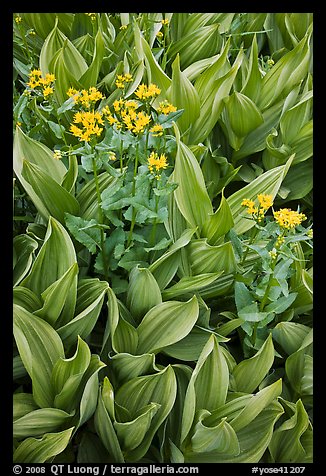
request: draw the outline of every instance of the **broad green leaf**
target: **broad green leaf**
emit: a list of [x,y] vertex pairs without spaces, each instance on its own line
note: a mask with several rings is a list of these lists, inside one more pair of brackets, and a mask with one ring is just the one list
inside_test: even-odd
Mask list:
[[233,227],[234,223],[231,210],[227,201],[224,196],[223,190],[220,204],[217,210],[208,219],[204,224],[203,228],[201,233],[203,237],[206,237],[208,244],[213,245],[217,244],[217,241],[224,235]]
[[76,353],[70,359],[59,359],[54,366],[51,378],[56,396],[54,400],[54,404],[56,408],[60,408],[68,412],[73,410],[77,406],[76,395],[77,391],[83,376],[89,366],[91,358],[91,353],[87,344],[78,336],[78,340]]
[[246,404],[242,410],[230,423],[233,428],[236,432],[245,427],[256,418],[259,413],[281,394],[282,390],[282,379],[280,379],[256,393]]
[[263,345],[255,355],[251,358],[242,360],[234,369],[232,374],[235,382],[236,391],[251,393],[256,389],[266,375],[273,364],[274,360],[274,348],[271,334],[270,334]]
[[282,463],[284,462],[299,463],[303,462],[305,455],[305,449],[300,441],[304,433],[308,428],[309,422],[309,418],[301,400],[298,400],[295,405],[295,411],[293,415],[279,426],[275,431],[268,447],[273,460]]
[[228,117],[228,121],[233,132],[239,137],[245,137],[253,130],[260,126],[263,122],[263,118],[261,113],[255,104],[250,98],[236,91],[226,98],[225,103],[226,101],[225,111]]
[[168,366],[161,371],[154,374],[135,378],[130,380],[121,386],[117,392],[115,400],[117,404],[127,409],[133,417],[147,405],[151,403],[155,403],[160,405],[152,420],[151,424],[141,444],[135,449],[128,452],[127,457],[129,462],[139,461],[147,451],[157,430],[169,414],[175,402],[177,387],[175,375],[172,366]]
[[283,312],[291,306],[291,305],[294,301],[297,295],[297,293],[291,293],[287,296],[284,296],[272,302],[265,307],[265,311],[268,312],[274,312],[275,314],[279,314]]
[[105,44],[103,36],[101,29],[98,29],[95,38],[95,46],[94,50],[92,63],[84,73],[79,79],[80,82],[86,89],[97,84],[98,82],[98,78],[102,63],[105,51]]
[[300,41],[296,47],[287,53],[267,72],[262,81],[260,100],[258,105],[261,110],[263,110],[272,105],[281,97],[285,97],[296,85],[302,81],[308,72],[310,51],[309,48],[309,43],[311,35],[311,29],[310,27],[304,38]]
[[203,349],[211,335],[214,334],[218,342],[227,342],[229,339],[222,336],[213,331],[195,325],[188,335],[179,341],[174,344],[165,347],[163,351],[166,354],[176,359],[188,362],[191,361],[197,361]]
[[286,175],[293,160],[293,155],[288,160],[286,164],[272,169],[262,174],[251,182],[251,183],[241,188],[226,199],[232,212],[234,220],[234,229],[237,234],[242,234],[253,226],[255,222],[247,218],[244,218],[245,214],[244,208],[241,204],[242,200],[246,198],[255,200],[258,194],[263,193],[272,195],[274,199],[278,192],[283,180]]
[[181,439],[181,443],[185,440],[191,428],[194,418],[196,410],[205,409],[212,411],[224,404],[228,390],[229,380],[229,372],[227,363],[215,336],[213,334],[208,340],[199,357],[195,368],[190,379],[185,398],[182,420]]
[[64,188],[55,181],[51,176],[46,173],[39,167],[23,159],[22,176],[25,180],[33,189],[33,193],[30,197],[41,215],[46,219],[52,216],[63,224],[64,222],[64,217],[65,211],[76,215],[79,211],[79,205],[77,200]]
[[27,438],[21,442],[15,451],[13,457],[13,461],[16,463],[44,463],[50,460],[55,456],[61,453],[67,446],[72,435],[73,427],[57,433],[47,433],[40,439],[32,438],[34,437]]
[[196,158],[189,148],[180,140],[180,134],[176,125],[174,125],[175,135],[176,133],[177,150],[175,162],[175,166],[172,180],[178,184],[178,188],[174,192],[174,197],[179,209],[182,214],[192,227],[197,227],[201,228],[213,212],[211,201],[207,192],[204,178],[200,167]]
[[[239,68],[241,64],[243,56],[243,50],[240,50],[232,66],[222,77],[214,78],[215,75],[210,79],[214,81],[211,85],[211,89],[208,89],[208,81],[205,85],[205,95],[201,94],[199,90],[198,90],[201,101],[200,115],[191,128],[189,139],[188,143],[194,143],[203,142],[210,133],[218,120],[224,107],[224,98],[228,96],[233,84]],[[210,70],[215,65],[212,65],[202,76],[204,81],[204,74],[212,74]],[[229,48],[229,44],[227,43],[224,48]],[[222,54],[221,57],[225,58]],[[197,85],[195,84],[197,90]]]
[[285,363],[285,368],[286,374],[292,386],[299,395],[302,393],[302,381],[305,375],[305,367],[308,366],[308,362],[312,352],[313,334],[313,329],[311,329],[304,339],[301,345],[298,350],[290,355],[287,359]]
[[14,421],[28,414],[33,411],[38,409],[38,407],[35,402],[32,395],[28,393],[15,393],[17,394],[13,394],[13,421]]
[[137,352],[137,347],[139,339],[138,338],[138,334],[136,328],[121,316],[120,318],[114,334],[112,338],[113,345],[117,352],[136,354]]
[[113,370],[115,375],[119,382],[124,383],[129,380],[138,376],[146,374],[153,370],[159,370],[155,365],[155,354],[151,354],[133,355],[126,353],[119,353],[111,357],[110,364]]
[[15,259],[13,271],[13,278],[14,280],[13,285],[15,286],[25,277],[29,270],[32,264],[34,252],[38,247],[38,243],[33,238],[26,234],[22,234],[14,237],[13,242],[14,257]]
[[54,408],[43,408],[34,410],[23,416],[15,420],[13,424],[13,438],[23,438],[42,435],[46,433],[57,431],[65,424],[67,419],[71,418],[71,415],[62,410]]
[[310,332],[311,328],[305,325],[295,322],[281,322],[276,325],[272,331],[273,338],[285,351],[289,355],[290,355],[297,351],[300,347],[303,341],[309,332]]
[[22,17],[27,24],[35,30],[38,36],[45,40],[48,35],[54,27],[57,21],[58,26],[62,32],[68,35],[70,32],[74,19],[75,14],[71,13],[22,13]]
[[262,321],[267,317],[269,313],[260,311],[259,310],[257,301],[253,303],[244,307],[239,311],[238,312],[238,317],[244,321],[251,322],[258,322]]
[[302,128],[311,118],[313,95],[313,91],[309,91],[303,95],[298,103],[285,112],[280,121],[280,129],[284,143],[289,144],[293,143],[295,140],[297,135]]
[[197,300],[194,295],[190,300],[186,302],[170,301],[164,302],[153,307],[143,318],[137,329],[139,341],[138,340],[137,354],[156,352],[168,345],[170,345],[180,340],[188,334],[193,327],[198,318],[199,309]]
[[[181,72],[180,67],[180,57],[178,53],[172,64],[172,80],[171,85],[167,92],[167,97],[173,105],[177,107],[177,109],[185,109],[182,115],[178,120],[178,126],[182,136],[187,137],[189,131],[188,130],[200,114],[200,103],[198,93],[184,72]],[[186,142],[185,138],[182,139]]]
[[248,70],[246,78],[240,92],[245,95],[249,98],[255,103],[259,100],[260,96],[262,77],[259,67],[258,59],[259,59],[258,53],[257,38],[255,33],[252,41],[250,51]]
[[229,273],[234,273],[236,269],[236,262],[233,248],[231,242],[226,242],[220,245],[216,246],[209,245],[206,239],[202,239],[198,240],[192,240],[187,248],[188,258],[192,271],[195,275],[203,273],[218,273],[222,272]]
[[78,449],[77,459],[76,462],[80,464],[99,463],[104,463],[107,459],[107,451],[98,436],[92,432],[84,430],[82,435]]
[[192,451],[201,453],[202,452],[207,452],[214,451],[215,453],[219,453],[231,455],[236,455],[240,453],[240,448],[237,436],[231,425],[224,418],[215,426],[205,426],[205,413],[203,413],[194,428],[194,433],[191,439],[191,445]]
[[53,407],[54,389],[51,382],[51,376],[53,367],[58,360],[64,356],[64,352],[62,342],[55,330],[45,321],[33,315],[19,306],[14,305],[14,334],[19,353],[26,369],[31,378],[33,386],[33,396],[36,403],[43,408]]
[[63,276],[53,283],[44,291],[41,294],[43,301],[43,306],[33,314],[45,320],[54,327],[55,327],[57,321],[71,292],[71,290],[74,286],[77,278],[78,268],[77,263],[74,263],[66,272]]
[[118,324],[119,320],[119,312],[118,301],[115,294],[113,290],[109,287],[107,290],[107,294],[108,318],[106,324],[104,333],[102,346],[101,353],[103,352],[108,339],[111,334],[112,347],[117,352],[118,352],[115,347],[114,342],[114,334]]
[[75,185],[78,175],[78,164],[77,157],[74,155],[69,155],[69,166],[67,171],[63,178],[61,185],[64,188],[71,194],[74,196],[74,189]]
[[148,311],[153,307],[161,303],[162,299],[159,286],[151,272],[148,268],[139,268],[137,265],[131,272],[129,276],[129,285],[127,293],[126,303],[131,313],[138,323]]
[[172,59],[179,53],[181,66],[184,69],[196,61],[209,57],[219,50],[222,44],[222,38],[218,31],[219,27],[218,23],[200,27],[187,33],[180,39],[172,44],[168,52],[169,58]]
[[[59,279],[77,262],[75,250],[72,242],[65,228],[56,220],[52,217],[50,217],[48,224],[46,233],[43,244],[35,260],[29,273],[20,284],[30,289],[38,296],[42,294],[45,290]],[[61,314],[60,319],[64,322],[71,319],[75,309],[77,284],[77,277],[76,275],[70,288],[69,293],[66,298],[64,307]],[[46,273],[43,272],[46,268]]]
[[187,277],[187,276],[183,277],[175,284],[168,288],[162,291],[162,296],[163,300],[172,299],[179,296],[191,294],[195,292],[199,292],[200,294],[200,289],[213,283],[223,272],[223,271],[213,273],[205,273]]
[[146,434],[150,427],[153,417],[157,412],[161,405],[157,403],[150,403],[141,409],[139,416],[135,417],[132,421],[122,422],[114,421],[114,427],[117,433],[120,442],[124,451],[129,451],[133,450],[139,446],[143,440]]
[[61,327],[57,329],[57,331],[61,338],[68,347],[74,343],[78,335],[84,339],[91,333],[95,325],[101,310],[106,290],[108,289],[108,285],[106,281],[101,281],[97,278],[89,278],[79,282],[75,317]]

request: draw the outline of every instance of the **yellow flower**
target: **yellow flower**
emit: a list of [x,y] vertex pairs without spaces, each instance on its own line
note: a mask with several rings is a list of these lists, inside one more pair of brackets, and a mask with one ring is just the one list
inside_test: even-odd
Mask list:
[[19,128],[22,124],[20,121],[17,121],[16,124]]
[[297,212],[290,209],[285,208],[275,212],[273,212],[275,220],[279,225],[282,228],[288,229],[292,229],[301,224],[302,221],[306,220],[307,217],[302,213]]
[[275,260],[277,257],[277,251],[273,249],[272,251],[269,251],[269,254],[272,260]]
[[162,25],[168,25],[169,24],[169,20],[167,19],[163,19],[161,22]]
[[57,160],[60,160],[62,157],[62,152],[59,150],[55,150],[53,154],[53,158]]
[[[77,137],[81,140],[88,141],[94,137],[92,136],[99,136],[103,130],[103,127],[98,126],[104,124],[101,113],[92,111],[83,111],[75,113],[73,124],[71,124],[70,129],[73,135]],[[82,128],[76,126],[75,124],[81,124]]]
[[116,112],[119,112],[121,109],[124,103],[123,99],[121,97],[119,100],[115,100],[113,103],[113,107]]
[[307,236],[311,239],[313,238],[313,230],[311,227],[307,232]]
[[74,88],[70,87],[67,92],[67,94],[70,98],[71,97],[78,95],[78,90],[77,90]]
[[35,36],[36,34],[37,33],[33,30],[35,29],[31,29],[29,33],[31,36]]
[[129,25],[121,25],[120,28],[120,30],[124,30],[128,28],[126,27]]
[[122,75],[117,75],[116,81],[115,82],[116,86],[120,89],[124,89],[124,83],[127,82],[131,82],[132,80],[133,79],[131,74],[127,73]]
[[46,97],[52,94],[53,94],[53,88],[49,86],[47,86],[47,87],[43,89],[43,96]]
[[15,22],[18,24],[22,22],[22,18],[20,16],[16,16],[15,18]]
[[148,158],[148,167],[149,171],[153,174],[155,173],[156,174],[160,172],[160,170],[165,169],[168,167],[168,163],[165,154],[161,154],[160,156],[155,152],[153,151]]
[[169,113],[177,111],[177,108],[171,104],[166,100],[164,101],[159,103],[159,106],[157,110],[158,113],[161,113],[165,115],[168,115]]
[[116,160],[116,155],[113,151],[109,151],[108,153],[109,157],[109,159],[113,161]]
[[150,131],[154,137],[157,137],[163,135],[163,126],[159,124],[155,124],[150,130]]
[[140,84],[135,92],[135,95],[140,99],[146,99],[151,98],[157,96],[161,93],[161,90],[156,85],[152,83],[148,86],[147,87],[144,83]]
[[159,38],[163,38],[164,35],[163,34],[160,30],[158,33],[157,31],[156,37]]
[[41,70],[37,69],[32,70],[29,74],[29,76],[36,76],[41,77],[42,75],[42,74]]
[[273,195],[259,194],[257,196],[261,209],[266,210],[270,208],[273,204]]

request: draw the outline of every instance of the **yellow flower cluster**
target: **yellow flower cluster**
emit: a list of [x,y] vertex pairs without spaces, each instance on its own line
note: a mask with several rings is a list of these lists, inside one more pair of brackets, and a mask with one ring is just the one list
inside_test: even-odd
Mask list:
[[[73,123],[70,127],[70,130],[74,136],[78,137],[80,141],[89,141],[95,136],[99,136],[104,128],[99,126],[104,124],[101,113],[92,111],[82,111],[76,113],[74,117]],[[77,123],[80,127],[76,126]]]
[[169,113],[177,111],[177,108],[171,104],[166,100],[161,102],[160,101],[157,111],[159,113],[161,113],[165,115],[168,115]]
[[307,217],[302,213],[297,212],[287,208],[283,208],[285,209],[280,209],[279,211],[273,212],[275,220],[279,225],[282,228],[288,229],[292,229],[301,224],[302,221],[306,220]]
[[125,85],[125,82],[131,82],[133,79],[132,75],[128,73],[121,75],[117,75],[117,77],[115,83],[118,89],[124,89]]
[[156,97],[157,96],[161,93],[161,91],[156,85],[152,83],[148,86],[143,83],[141,84],[140,84],[135,92],[135,96],[136,95],[138,99],[144,100]]
[[126,30],[128,25],[124,24],[126,25],[121,25],[119,29],[122,30]]
[[15,17],[15,22],[18,24],[22,22],[22,17],[18,16]]
[[158,178],[161,170],[167,168],[168,166],[167,158],[164,153],[159,156],[156,152],[153,151],[148,158],[148,167],[149,171],[153,174],[156,174],[156,178]]
[[96,19],[96,13],[86,13],[84,14],[90,17],[92,21],[95,21]]
[[241,205],[247,207],[247,213],[253,216],[257,219],[258,222],[262,221],[266,211],[273,205],[273,199],[272,195],[262,194],[258,194],[257,197],[259,204],[257,207],[256,204],[254,200],[248,199],[244,199],[241,203]]
[[53,158],[57,160],[60,160],[62,157],[62,152],[59,150],[55,150],[53,154]]
[[96,87],[89,87],[88,91],[84,89],[80,91],[77,90],[73,88],[69,88],[68,92],[67,90],[67,95],[74,98],[76,104],[80,104],[83,108],[87,109],[94,108],[94,105],[96,102],[104,97],[102,93],[98,91]]
[[42,75],[42,71],[38,69],[33,69],[29,74],[29,81],[27,82],[27,86],[31,89],[35,90],[39,87],[42,88],[42,93],[44,97],[45,98],[54,93],[53,85],[54,81],[55,83],[55,78],[54,74],[47,73],[44,78]]
[[169,20],[167,19],[163,19],[161,22],[162,25],[168,25],[169,24]]
[[111,126],[115,125],[117,129],[122,129],[129,130],[136,134],[143,133],[145,129],[149,124],[151,120],[150,116],[143,111],[137,112],[138,103],[133,100],[129,100],[125,101],[121,98],[113,102],[114,113],[113,114],[108,106],[107,106],[102,109],[102,112]]
[[159,124],[155,124],[150,128],[149,132],[150,131],[154,137],[162,136],[163,134],[163,126]]

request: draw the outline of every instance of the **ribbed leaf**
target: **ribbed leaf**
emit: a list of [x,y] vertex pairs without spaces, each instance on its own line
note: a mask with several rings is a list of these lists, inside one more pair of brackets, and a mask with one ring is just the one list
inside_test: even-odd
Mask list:
[[23,416],[15,420],[13,424],[13,438],[23,438],[42,435],[49,432],[58,431],[66,421],[67,419],[71,418],[71,415],[62,410],[54,408],[43,408],[34,410]]
[[159,304],[151,309],[144,317],[137,329],[139,339],[137,351],[138,354],[156,352],[168,345],[172,344],[180,340],[188,334],[193,327],[198,318],[199,309],[197,300],[194,295],[190,300],[186,302],[170,301]]
[[227,98],[226,103],[225,110],[227,114],[229,123],[233,132],[239,137],[244,137],[263,123],[263,119],[262,115],[255,104],[250,98],[239,92],[235,91],[232,95]]
[[96,34],[95,39],[95,46],[94,50],[92,63],[84,73],[79,79],[80,83],[87,89],[92,86],[96,85],[98,83],[98,79],[99,73],[101,68],[105,50],[105,45],[103,35],[101,29],[99,29]]
[[[79,210],[79,205],[76,199],[64,188],[60,185],[39,167],[25,160],[23,161],[22,176],[28,183],[32,187],[33,191],[31,198],[41,215],[47,220],[51,215],[62,223],[64,223],[64,213],[68,212],[72,214],[77,214]],[[34,200],[36,195],[36,201]]]
[[259,100],[260,96],[262,77],[259,67],[258,58],[258,48],[257,43],[256,34],[255,34],[252,41],[251,46],[249,59],[248,72],[242,88],[240,92],[245,95],[249,98],[255,103]]
[[71,13],[22,13],[22,17],[27,24],[35,30],[38,36],[45,40],[48,35],[51,31],[55,25],[56,21],[58,21],[58,27],[67,35],[69,34],[73,23],[75,14]]
[[188,256],[192,271],[195,275],[203,273],[216,273],[220,272],[229,273],[233,273],[236,269],[236,262],[233,248],[231,242],[226,242],[217,246],[212,246],[207,243],[206,239],[202,239],[198,240],[193,240],[187,247]]
[[179,296],[191,294],[195,292],[199,292],[200,294],[200,289],[209,285],[215,281],[223,272],[222,271],[215,273],[205,273],[197,275],[187,277],[187,276],[181,278],[177,283],[170,287],[162,291],[162,296],[164,300],[168,299],[172,299]]
[[302,344],[303,341],[311,329],[307,326],[296,322],[281,322],[276,325],[272,331],[273,338],[285,351],[289,356],[298,350]]
[[229,372],[227,363],[215,336],[213,334],[207,342],[199,357],[195,368],[190,379],[185,398],[182,420],[181,439],[181,443],[185,440],[191,428],[194,418],[196,410],[205,409],[212,411],[224,404],[228,390],[229,380]]
[[148,373],[153,370],[159,370],[155,365],[155,355],[153,354],[132,355],[127,353],[118,353],[111,358],[110,363],[115,375],[119,381],[119,382],[123,383],[131,379],[139,376]]
[[141,377],[137,377],[127,382],[120,387],[116,394],[116,403],[129,411],[132,417],[137,415],[137,412],[141,411],[145,406],[151,403],[155,403],[160,405],[152,419],[151,424],[142,442],[138,447],[127,453],[128,461],[132,462],[141,459],[148,449],[157,430],[169,414],[175,401],[177,388],[175,375],[172,367],[168,366],[161,371],[154,374]]
[[231,425],[224,418],[215,426],[205,426],[204,420],[205,416],[205,413],[203,413],[194,428],[194,433],[191,439],[191,443],[192,451],[201,453],[202,452],[207,452],[214,451],[214,453],[218,453],[232,455],[236,455],[240,453],[240,448],[237,436]]
[[32,395],[28,393],[22,393],[17,393],[13,394],[13,421],[14,421],[33,411],[38,409],[38,407],[34,400]]
[[13,280],[13,285],[15,286],[25,277],[29,270],[32,264],[34,251],[38,248],[38,244],[36,240],[35,240],[28,235],[23,234],[14,237],[13,242],[14,257]]
[[[42,294],[45,290],[63,276],[72,266],[76,264],[76,256],[74,247],[70,238],[64,227],[57,221],[50,216],[46,233],[43,244],[36,258],[28,275],[21,283],[21,285],[30,289],[38,296]],[[64,322],[71,319],[74,312],[76,302],[77,276],[75,276],[74,280],[71,284],[60,318]],[[46,268],[46,273],[43,272]]]
[[51,383],[51,376],[53,367],[58,360],[64,356],[63,346],[60,338],[54,329],[45,321],[33,315],[19,306],[14,305],[14,334],[19,353],[26,369],[31,378],[33,386],[33,396],[36,403],[43,408],[53,407],[54,389]]
[[224,196],[223,190],[220,204],[217,210],[208,219],[204,224],[201,234],[202,236],[207,238],[207,242],[211,245],[216,244],[220,237],[224,235],[233,227],[234,223],[231,210],[227,201]]
[[272,335],[270,334],[263,345],[253,357],[241,361],[235,368],[232,373],[235,383],[236,391],[251,393],[256,389],[268,372],[274,361],[274,349],[272,339]]
[[313,330],[311,329],[304,339],[299,349],[288,357],[285,363],[285,368],[286,374],[292,386],[298,394],[302,394],[302,380],[305,375],[305,366],[308,365],[306,357],[308,357],[308,362],[312,352],[313,334]]
[[192,227],[197,227],[201,228],[207,220],[209,215],[213,213],[211,201],[207,192],[204,178],[198,162],[195,156],[187,146],[181,142],[178,128],[174,126],[177,144],[177,152],[175,162],[175,167],[172,180],[178,184],[177,188],[174,192],[174,197],[180,211]]
[[88,345],[78,336],[77,350],[73,357],[66,359],[59,359],[54,366],[52,373],[52,381],[56,396],[53,404],[58,408],[70,411],[76,407],[76,393],[82,378],[90,363],[91,355]]
[[146,313],[153,307],[162,302],[161,292],[157,282],[149,269],[136,267],[131,272],[129,278],[129,284],[126,303],[131,313],[138,323]]
[[[78,192],[76,198],[80,206],[80,210],[79,214],[83,219],[87,220],[94,219],[99,220],[98,204],[97,201],[96,182],[94,178],[93,178],[82,187]],[[119,179],[113,177],[106,172],[104,172],[98,175],[98,186],[101,194],[107,187],[116,183]]]
[[71,434],[72,436],[73,427],[61,432],[55,433],[46,433],[41,439],[31,438],[25,439],[16,449],[13,456],[13,461],[16,463],[43,463],[48,461],[55,456],[61,453],[67,446],[70,440]]

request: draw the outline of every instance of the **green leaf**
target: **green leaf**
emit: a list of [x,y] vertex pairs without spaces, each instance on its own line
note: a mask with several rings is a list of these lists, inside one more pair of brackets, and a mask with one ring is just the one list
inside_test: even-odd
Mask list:
[[[41,168],[25,160],[23,162],[22,175],[23,177],[33,189],[33,193],[31,197],[40,214],[46,219],[52,216],[63,224],[65,211],[76,215],[79,211],[79,205],[76,199],[60,185],[50,176],[44,172],[43,172]],[[36,195],[37,199],[33,200]]]
[[273,460],[282,463],[284,462],[289,463],[300,463],[304,461],[305,455],[305,449],[300,441],[303,435],[308,428],[309,422],[309,418],[301,400],[298,400],[295,405],[295,410],[293,415],[279,426],[275,431],[268,447]]
[[290,355],[297,351],[300,347],[308,333],[310,332],[311,328],[305,325],[295,322],[281,322],[276,325],[272,331],[273,338],[285,351],[289,355]]
[[305,375],[305,368],[308,364],[307,365],[307,361],[311,360],[309,358],[311,355],[312,350],[313,334],[313,330],[311,329],[304,339],[301,345],[298,350],[290,355],[287,359],[285,363],[285,368],[286,374],[291,384],[291,385],[300,396],[302,392],[302,386]]
[[225,110],[228,117],[228,121],[234,134],[239,137],[244,137],[263,123],[263,118],[261,113],[255,104],[250,98],[239,92],[235,91],[232,95],[227,98],[226,103]]
[[287,309],[289,308],[296,298],[297,294],[298,293],[291,293],[287,296],[284,296],[269,304],[265,307],[265,311],[268,312],[274,312],[275,314],[279,314],[283,312]]
[[98,83],[98,78],[102,63],[105,51],[105,43],[103,35],[101,29],[98,29],[95,38],[95,44],[92,63],[84,73],[79,79],[80,82],[86,89]]
[[60,338],[54,329],[45,321],[33,315],[19,306],[14,305],[14,334],[19,353],[26,369],[31,378],[33,386],[33,396],[36,403],[43,408],[53,407],[54,391],[51,381],[52,370],[57,360],[64,356],[63,346]]
[[129,285],[127,293],[126,303],[131,313],[138,323],[148,311],[153,307],[161,303],[162,299],[159,286],[151,272],[148,268],[139,268],[137,265],[131,272],[129,278]]
[[14,421],[24,416],[33,411],[38,409],[38,407],[35,402],[32,395],[28,393],[16,393],[14,394],[13,395],[13,421]]
[[195,415],[195,410],[205,409],[212,411],[224,404],[228,390],[229,380],[229,372],[227,362],[215,336],[211,335],[203,349],[198,359],[195,369],[194,369],[186,392],[182,418],[181,443],[185,440],[191,428]]
[[138,354],[157,352],[164,347],[180,340],[188,334],[197,320],[199,311],[197,299],[194,295],[190,300],[186,302],[170,301],[159,304],[152,308],[143,318],[137,329],[139,339],[137,351]]
[[90,252],[92,254],[96,253],[97,249],[101,249],[101,231],[96,220],[94,219],[86,220],[78,216],[74,216],[68,213],[65,213],[65,223],[67,227],[76,240],[85,246]]
[[63,276],[53,283],[41,294],[43,301],[43,306],[33,313],[35,315],[42,318],[54,327],[61,314],[77,278],[78,268],[77,263],[74,263],[66,272]]
[[236,262],[233,248],[231,242],[226,242],[220,245],[214,246],[209,245],[206,239],[201,239],[199,240],[192,240],[187,249],[189,262],[193,273],[195,274],[208,273],[234,273],[236,270]]
[[205,414],[209,414],[209,412],[205,412],[200,417],[194,428],[194,433],[191,439],[191,443],[192,451],[201,453],[202,452],[207,452],[214,451],[215,453],[219,453],[231,455],[236,455],[240,453],[240,448],[237,436],[231,425],[223,418],[220,423],[215,426],[205,426]]
[[205,273],[197,275],[187,277],[187,276],[181,278],[177,283],[170,287],[163,290],[162,293],[162,297],[164,300],[168,299],[172,299],[179,296],[191,294],[197,291],[200,295],[200,289],[209,285],[215,281],[224,271],[214,273]]
[[272,335],[270,334],[258,352],[253,357],[241,361],[234,369],[232,374],[235,382],[236,391],[251,393],[255,390],[267,374],[274,362],[274,349],[272,339]]
[[[40,295],[54,283],[63,277],[70,268],[77,263],[75,250],[71,240],[66,230],[58,221],[51,217],[49,220],[46,233],[43,244],[35,260],[29,273],[20,284],[28,288],[33,291],[36,295]],[[75,310],[77,283],[77,277],[76,275],[71,285],[60,317],[60,321],[65,322],[71,319]],[[46,268],[46,273],[43,272]]]
[[255,34],[252,41],[250,51],[248,70],[247,75],[240,92],[245,95],[249,98],[255,103],[259,100],[260,96],[262,77],[259,67],[259,59],[257,41],[256,34]]
[[217,244],[218,240],[228,232],[233,227],[234,223],[231,210],[227,201],[225,198],[222,189],[222,195],[220,204],[217,210],[208,219],[204,224],[203,228],[201,233],[203,237],[206,237],[209,244],[213,245]]
[[61,410],[54,408],[44,408],[40,409],[36,409],[21,417],[16,419],[13,424],[13,438],[24,438],[34,436],[39,436],[51,432],[60,430],[63,424],[65,424],[67,419],[71,418],[71,415]]
[[176,378],[172,367],[170,365],[159,372],[152,375],[148,375],[141,377],[137,377],[128,381],[120,387],[116,394],[115,400],[118,405],[127,409],[133,418],[147,405],[151,403],[155,403],[160,405],[152,419],[151,424],[141,444],[135,449],[128,452],[126,456],[129,462],[139,461],[147,451],[158,428],[164,421],[170,412],[175,402],[177,387]]
[[21,442],[15,451],[13,457],[13,461],[16,463],[44,463],[50,460],[55,456],[61,453],[67,446],[72,435],[73,427],[57,433],[47,433],[40,439],[32,438],[28,438]]
[[119,382],[124,383],[129,380],[138,376],[146,374],[153,370],[159,370],[155,365],[155,354],[132,355],[128,353],[119,353],[111,357],[110,364],[113,370],[115,375]]
[[60,408],[68,412],[72,411],[77,406],[76,395],[79,386],[83,376],[89,366],[91,358],[91,354],[88,345],[78,336],[77,350],[73,357],[66,359],[60,358],[53,367],[51,378],[56,396],[54,400],[54,404],[56,408]]
[[38,247],[38,243],[32,238],[29,235],[23,234],[14,237],[13,241],[14,253],[16,257],[15,264],[14,262],[13,277],[14,280],[13,285],[15,286],[25,277],[29,270],[32,264],[34,252]]
[[182,214],[192,227],[197,227],[201,228],[207,220],[209,215],[213,213],[211,201],[207,192],[204,178],[201,169],[195,156],[187,146],[181,142],[179,132],[176,124],[174,127],[176,136],[177,148],[174,171],[171,176],[173,181],[178,183],[178,187],[173,194],[179,209]]
[[61,338],[68,347],[74,343],[78,335],[84,339],[90,334],[94,327],[101,311],[105,293],[108,288],[108,283],[97,278],[89,278],[79,282],[75,317],[68,323],[57,329],[57,331]]

